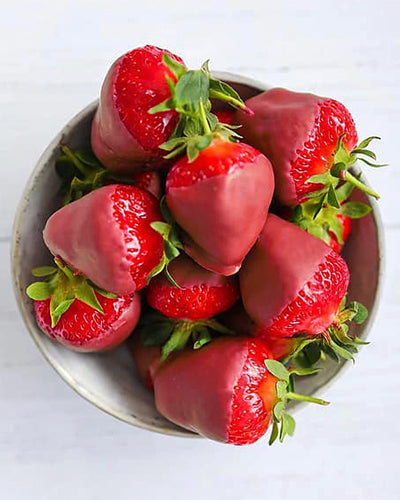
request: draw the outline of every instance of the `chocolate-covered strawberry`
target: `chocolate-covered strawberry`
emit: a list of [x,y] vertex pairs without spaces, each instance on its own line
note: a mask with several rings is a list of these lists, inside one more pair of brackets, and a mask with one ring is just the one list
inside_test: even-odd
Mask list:
[[54,256],[59,257],[75,270],[80,272],[98,286],[108,291],[121,295],[130,294],[144,287],[151,271],[158,265],[163,254],[163,238],[150,226],[153,222],[161,220],[157,198],[135,186],[115,184],[99,188],[80,199],[61,208],[48,219],[43,234],[45,243]]
[[185,251],[197,262],[205,268],[220,274],[229,275],[236,273],[240,268],[242,261],[253,245],[265,222],[274,189],[274,180],[271,164],[263,154],[246,144],[239,142],[234,143],[217,137],[206,148],[199,151],[197,157],[193,160],[186,156],[179,160],[168,173],[166,184],[166,199],[170,212],[184,232],[183,238]]
[[33,274],[38,277],[48,277],[47,281],[36,282],[30,285],[27,289],[28,296],[33,299],[35,316],[38,324],[45,334],[60,343],[76,351],[93,352],[108,350],[117,346],[129,336],[137,324],[140,313],[140,300],[137,294],[118,296],[111,294],[93,285],[81,274],[77,274],[57,258],[56,261],[57,267],[44,266],[33,270]]
[[368,164],[375,159],[374,153],[366,149],[374,136],[364,140],[357,146],[358,137],[353,118],[343,104],[333,99],[321,97],[312,94],[295,92],[280,88],[275,88],[249,99],[245,104],[255,113],[251,115],[237,111],[236,122],[242,125],[240,131],[245,141],[257,148],[269,158],[273,166],[276,179],[276,192],[279,199],[284,205],[294,206],[302,203],[317,192],[327,201],[335,205],[334,189],[340,179],[346,180],[373,196],[378,197],[376,193],[362,183],[347,170],[358,159]]
[[242,445],[253,443],[263,436],[272,422],[273,425],[270,440],[270,444],[279,436],[282,441],[286,434],[292,435],[295,427],[294,419],[284,412],[286,401],[290,399],[298,399],[327,405],[325,401],[300,395],[293,392],[290,374],[279,362],[271,359],[271,355],[261,341],[248,337],[218,338],[198,350],[189,350],[173,353],[156,371],[153,378],[156,404],[158,411],[165,417],[176,424],[209,438],[229,444]]
[[[164,359],[174,350],[183,349],[191,338],[196,349],[200,347],[211,340],[210,329],[223,334],[232,333],[212,318],[233,306],[239,297],[239,289],[236,277],[228,277],[211,272],[201,267],[185,255],[181,255],[170,263],[169,268],[170,279],[163,272],[152,279],[146,291],[147,302],[150,306],[161,314],[150,315],[144,318],[143,323],[142,339],[146,345],[159,345],[164,344],[162,352]],[[172,278],[175,284],[171,283]]]
[[348,336],[346,321],[352,319],[357,322],[364,321],[366,313],[365,308],[357,303],[352,303],[345,310],[344,303],[349,281],[349,271],[343,258],[323,242],[290,223],[270,214],[257,242],[245,261],[240,273],[240,284],[243,303],[246,311],[258,327],[256,335],[261,339],[273,336],[288,338],[303,334],[308,339],[313,338],[321,342],[323,347],[331,354],[351,358],[360,340]]
[[180,58],[164,49],[148,45],[131,51],[117,59],[108,72],[102,87],[99,105],[93,121],[91,141],[94,153],[106,167],[116,173],[129,175],[142,169],[147,165],[152,165],[162,162],[163,153],[159,148],[170,136],[179,121],[179,114],[172,109],[150,115],[149,110],[172,95],[166,77],[171,81],[176,81],[176,75],[162,62],[165,54],[173,61],[184,64]]
[[144,345],[139,331],[135,331],[132,341],[130,341],[129,349],[136,367],[140,379],[145,387],[152,391],[153,389],[153,376],[161,361],[161,348],[157,345]]

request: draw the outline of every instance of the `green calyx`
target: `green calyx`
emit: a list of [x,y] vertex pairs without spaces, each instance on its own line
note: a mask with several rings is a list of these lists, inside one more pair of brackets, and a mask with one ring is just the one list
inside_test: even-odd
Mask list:
[[251,114],[252,112],[244,103],[237,92],[227,84],[212,77],[209,70],[207,60],[199,70],[189,70],[178,62],[171,59],[168,55],[164,54],[163,59],[164,63],[176,77],[177,83],[167,75],[166,77],[171,94],[170,98],[149,110],[149,113],[154,113],[172,110],[179,112],[179,121],[169,140],[159,147],[167,152],[164,158],[171,158],[182,153],[186,152],[190,163],[198,156],[199,152],[209,146],[214,138],[218,137],[227,140],[235,140],[241,137],[234,131],[237,127],[220,123],[217,118],[211,111],[212,105],[210,99],[214,98],[228,103],[232,106],[243,110]]
[[169,318],[157,312],[147,314],[142,318],[139,327],[141,334],[141,340],[144,346],[162,346],[162,353],[161,360],[163,361],[174,351],[178,351],[183,349],[191,342],[193,349],[198,349],[210,342],[212,339],[212,331],[225,335],[233,335],[234,333],[214,319],[210,319],[195,321]]
[[78,150],[73,150],[63,143],[60,147],[63,154],[57,159],[55,167],[57,173],[62,180],[63,206],[79,199],[83,196],[93,191],[102,187],[109,181],[125,184],[134,185],[135,181],[131,178],[122,177],[114,174],[103,166],[90,150],[85,152]]
[[47,266],[32,269],[32,273],[35,277],[46,278],[48,280],[35,282],[27,287],[26,292],[29,297],[34,300],[45,300],[50,298],[50,307],[51,325],[54,329],[62,315],[66,312],[75,300],[79,300],[101,313],[105,314],[96,296],[95,291],[104,297],[115,298],[116,295],[105,291],[91,283],[81,274],[77,274],[58,258],[54,258],[57,267]]
[[106,180],[111,177],[110,172],[104,167],[100,163],[92,153],[80,151],[74,151],[65,145],[60,145],[63,154],[56,160],[56,171],[62,181],[62,189],[64,193],[63,202],[63,206],[71,202],[79,199],[86,194],[103,186]]
[[281,362],[271,359],[266,359],[265,364],[266,368],[273,376],[277,378],[276,389],[277,402],[275,404],[273,409],[272,428],[268,445],[272,445],[279,436],[279,442],[283,442],[286,435],[293,436],[295,429],[295,419],[285,411],[288,400],[295,400],[323,405],[327,405],[330,403],[321,399],[308,396],[294,392],[294,375],[302,376],[307,375],[311,375],[316,373],[320,370],[313,368],[309,368],[301,369],[293,367],[288,370]]
[[331,232],[335,235],[340,245],[343,245],[343,227],[337,216],[338,214],[355,219],[362,218],[371,212],[371,207],[365,203],[359,202],[346,201],[349,197],[355,186],[349,182],[345,182],[340,186],[334,189],[335,202],[335,206],[324,200],[322,207],[321,200],[313,197],[295,207],[291,221],[302,229],[307,231],[314,236],[320,239],[329,245],[331,237]]
[[370,166],[376,168],[387,166],[386,164],[380,164],[376,163],[376,156],[374,152],[368,149],[369,144],[375,139],[381,139],[378,137],[372,136],[360,142],[360,144],[350,152],[346,148],[343,143],[343,134],[338,141],[334,156],[334,164],[327,172],[313,176],[307,181],[309,183],[322,184],[322,188],[307,194],[306,196],[308,200],[314,200],[316,215],[326,205],[339,209],[340,207],[340,201],[337,196],[336,188],[340,180],[344,181],[350,184],[378,200],[380,196],[374,191],[363,183],[360,179],[349,172],[349,168],[357,161],[361,161]]
[[184,248],[179,236],[179,229],[170,212],[167,206],[165,196],[163,196],[160,202],[160,210],[164,220],[162,221],[156,221],[151,223],[151,227],[163,237],[163,254],[159,263],[149,274],[147,277],[147,285],[153,277],[164,271],[169,281],[176,287],[180,288],[179,284],[177,283],[169,272],[168,266],[171,261],[180,255],[180,251]]
[[368,343],[358,338],[349,335],[349,327],[348,322],[351,321],[358,325],[363,323],[368,318],[368,310],[359,302],[353,301],[346,307],[346,297],[342,302],[335,322],[319,335],[311,337],[303,333],[292,338],[297,342],[292,352],[282,360],[285,364],[290,361],[301,367],[311,367],[320,360],[324,360],[327,356],[337,362],[341,359],[350,360],[354,362],[354,356],[358,351],[360,345],[367,345]]

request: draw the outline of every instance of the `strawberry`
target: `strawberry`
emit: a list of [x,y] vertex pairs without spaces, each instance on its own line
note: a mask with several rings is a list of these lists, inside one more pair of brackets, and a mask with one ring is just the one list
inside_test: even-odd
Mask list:
[[162,354],[164,359],[174,350],[183,349],[192,337],[194,341],[194,348],[198,348],[211,340],[210,329],[222,333],[232,333],[212,318],[230,308],[239,299],[239,288],[236,278],[223,276],[209,271],[199,266],[188,257],[182,255],[172,261],[168,268],[175,285],[171,283],[166,274],[160,274],[152,279],[147,289],[146,297],[149,305],[162,314],[150,315],[145,321],[145,326],[142,336],[145,345],[164,344]]
[[114,174],[103,166],[91,152],[85,152],[78,150],[72,150],[66,144],[61,144],[60,148],[63,154],[56,160],[56,170],[62,182],[63,202],[63,206],[78,199],[92,191],[106,185],[121,183],[135,185],[159,198],[161,194],[161,184],[158,172],[154,171],[139,172],[130,176],[129,178],[123,178]]
[[93,119],[91,142],[94,153],[104,165],[115,173],[129,175],[148,165],[156,165],[162,163],[162,152],[158,147],[167,140],[178,123],[179,115],[175,110],[169,110],[152,114],[147,113],[153,107],[171,96],[171,92],[166,77],[176,82],[175,74],[163,63],[163,56],[167,55],[173,61],[184,63],[179,57],[165,50],[147,44],[145,47],[137,48],[125,54],[115,61],[108,72],[102,87],[99,106]]
[[93,352],[108,350],[115,347],[128,337],[138,322],[140,311],[140,300],[138,295],[134,294],[118,296],[106,292],[94,286],[81,274],[76,274],[58,259],[54,259],[58,268],[47,266],[34,269],[33,274],[39,277],[48,277],[48,281],[34,283],[27,288],[27,295],[34,300],[34,311],[38,325],[46,335],[60,343],[76,351]]
[[352,220],[351,218],[340,213],[336,213],[336,217],[341,227],[342,239],[342,244],[338,239],[336,235],[333,231],[329,231],[330,240],[329,241],[329,245],[332,249],[338,253],[341,251],[351,232]]
[[239,291],[238,284],[235,278],[222,276],[202,268],[186,256],[182,255],[170,263],[169,271],[179,287],[173,285],[164,274],[157,275],[150,283],[146,291],[146,295],[149,305],[169,318],[196,321],[210,318],[230,308],[239,299]]
[[357,134],[354,122],[348,110],[339,101],[310,94],[293,92],[282,88],[275,88],[249,99],[245,104],[254,112],[253,116],[238,111],[235,121],[242,126],[241,131],[245,141],[257,148],[271,160],[276,178],[276,190],[279,200],[285,205],[294,206],[317,194],[322,201],[337,206],[334,190],[340,178],[350,182],[374,197],[379,198],[377,194],[362,183],[347,170],[358,159],[370,165],[371,161],[363,157],[376,159],[375,154],[365,148],[377,137],[371,137],[363,141],[357,147]]
[[261,153],[250,146],[240,142],[234,143],[216,137],[207,147],[199,151],[194,160],[187,156],[181,158],[169,171],[166,183],[166,202],[173,217],[184,232],[183,238],[185,251],[200,265],[214,272],[226,275],[234,274],[238,271],[244,258],[251,248],[264,224],[273,193],[274,183],[272,168],[269,161]]
[[165,417],[176,424],[214,440],[236,445],[252,444],[263,436],[272,421],[273,425],[270,444],[278,437],[280,424],[280,441],[288,434],[292,436],[295,425],[293,418],[284,412],[286,401],[292,399],[299,399],[320,404],[328,404],[324,401],[293,393],[290,373],[278,362],[271,359],[271,355],[260,340],[247,337],[218,338],[198,350],[187,350],[174,353],[158,367],[153,376],[154,384],[155,400],[158,411]]
[[80,199],[61,208],[48,219],[43,234],[45,243],[54,256],[59,257],[75,270],[82,273],[98,286],[108,291],[121,295],[130,294],[144,287],[149,274],[159,262],[163,253],[163,239],[151,226],[151,222],[161,220],[157,199],[150,194],[134,186],[116,184],[99,188]]
[[145,387],[152,391],[154,390],[153,381],[153,373],[157,370],[161,360],[161,350],[159,346],[146,346],[142,343],[140,335],[135,333],[129,346],[130,352],[134,361],[140,379]]
[[144,172],[140,172],[132,176],[132,178],[134,185],[150,193],[154,196],[159,199],[161,196],[161,181],[158,172],[154,171],[148,171]]
[[290,338],[303,333],[307,338],[303,346],[309,344],[310,337],[322,343],[322,347],[335,357],[340,356],[351,359],[359,340],[347,335],[348,326],[344,323],[352,318],[356,322],[362,322],[366,316],[366,310],[361,304],[353,303],[345,310],[344,303],[349,281],[349,271],[343,258],[320,240],[308,234],[292,224],[270,214],[257,242],[245,261],[240,274],[240,284],[243,303],[246,311],[258,327],[256,334],[260,339],[273,337]]

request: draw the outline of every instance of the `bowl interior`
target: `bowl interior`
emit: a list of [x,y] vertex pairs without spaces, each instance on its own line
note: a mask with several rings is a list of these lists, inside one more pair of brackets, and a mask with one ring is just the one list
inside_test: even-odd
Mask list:
[[[94,102],[73,118],[55,138],[40,158],[27,184],[19,206],[15,222],[12,253],[12,263],[15,292],[22,316],[34,340],[48,361],[66,382],[83,397],[104,411],[128,423],[163,433],[187,436],[196,435],[174,425],[159,415],[155,407],[152,394],[140,384],[126,345],[108,353],[98,354],[82,354],[71,351],[46,337],[36,325],[31,301],[24,292],[26,286],[32,282],[31,268],[51,262],[51,257],[42,240],[42,231],[48,217],[60,206],[59,181],[54,168],[55,161],[60,155],[60,143],[67,143],[71,148],[88,149],[90,142],[90,126],[98,102]],[[376,204],[361,193],[356,193],[353,197],[372,205],[373,213],[362,219],[354,221],[351,235],[343,253],[349,266],[351,277],[348,299],[356,299],[366,306],[371,314],[362,326],[352,326],[352,333],[365,337],[372,323],[377,303],[382,254],[379,219]],[[345,364],[328,361],[323,371],[316,376],[304,377],[296,384],[300,393],[313,394],[329,383],[342,369]],[[266,85],[235,75],[218,72],[217,77],[231,83],[245,100],[266,89]]]

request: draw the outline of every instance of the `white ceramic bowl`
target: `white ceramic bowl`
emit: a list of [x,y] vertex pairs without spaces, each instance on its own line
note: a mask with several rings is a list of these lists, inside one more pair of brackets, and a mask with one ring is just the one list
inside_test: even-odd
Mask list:
[[[40,158],[27,183],[15,217],[12,247],[12,271],[16,297],[24,321],[37,346],[54,369],[77,393],[102,410],[127,423],[154,431],[166,434],[192,437],[196,435],[174,425],[162,417],[156,410],[152,394],[141,385],[132,360],[125,344],[111,352],[100,354],[85,354],[73,352],[46,337],[37,326],[31,300],[25,295],[25,289],[32,281],[31,268],[51,262],[51,257],[42,240],[42,233],[46,220],[60,205],[59,187],[61,183],[55,172],[54,164],[60,153],[59,143],[65,143],[74,148],[86,149],[89,145],[90,125],[97,106],[97,100],[85,108],[68,123],[48,146]],[[349,290],[349,299],[357,299],[369,308],[369,317],[362,326],[353,326],[353,333],[365,338],[372,325],[378,304],[381,278],[383,253],[382,230],[376,202],[360,193],[356,193],[355,197],[371,205],[373,209],[369,216],[353,222],[353,230],[343,253],[350,268],[351,278]],[[324,370],[317,375],[300,379],[297,385],[298,391],[311,395],[318,392],[340,374],[347,363],[343,362],[338,364],[328,361]],[[267,89],[266,85],[241,76],[227,73],[215,73],[216,77],[230,83],[246,99]],[[295,408],[297,404],[291,404],[291,410]]]

